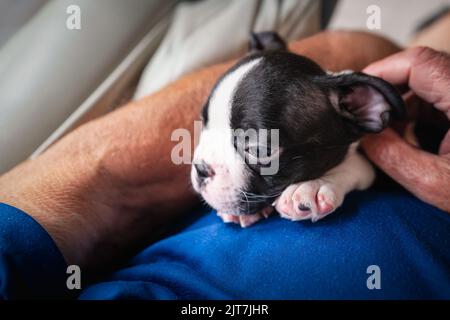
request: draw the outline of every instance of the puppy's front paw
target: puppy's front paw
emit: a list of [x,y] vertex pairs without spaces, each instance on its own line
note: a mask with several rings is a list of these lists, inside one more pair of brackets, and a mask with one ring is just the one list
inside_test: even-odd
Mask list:
[[340,191],[339,186],[324,179],[318,179],[291,185],[285,189],[279,198],[275,202],[275,209],[279,212],[281,217],[294,221],[299,220],[311,219],[314,222],[322,218],[336,210],[342,203],[345,195],[343,191]]
[[250,226],[260,220],[264,218],[268,218],[273,211],[273,207],[267,207],[258,213],[249,215],[238,215],[226,214],[218,212],[217,213],[218,216],[226,223],[234,223],[239,224],[243,228]]

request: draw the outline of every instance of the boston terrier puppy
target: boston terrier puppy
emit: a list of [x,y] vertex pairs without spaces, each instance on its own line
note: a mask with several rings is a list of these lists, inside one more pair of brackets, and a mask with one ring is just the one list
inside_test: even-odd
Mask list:
[[381,79],[357,72],[328,73],[310,59],[288,52],[285,42],[275,33],[265,32],[251,35],[250,53],[222,76],[215,85],[202,111],[203,127],[195,153],[191,174],[193,187],[225,222],[236,222],[245,227],[270,214],[274,206],[282,217],[292,220],[310,219],[316,221],[331,213],[342,204],[345,195],[353,190],[362,190],[368,188],[375,178],[374,169],[357,149],[357,142],[366,133],[378,133],[388,125],[391,118],[401,118],[405,112],[403,100],[393,86]]

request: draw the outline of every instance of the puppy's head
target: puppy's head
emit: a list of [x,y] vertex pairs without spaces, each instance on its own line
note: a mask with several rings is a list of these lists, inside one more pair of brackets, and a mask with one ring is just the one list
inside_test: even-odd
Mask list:
[[225,73],[214,87],[202,111],[203,129],[194,156],[191,178],[195,190],[215,209],[225,214],[253,214],[271,204],[278,195],[290,184],[317,178],[342,161],[349,146],[367,132],[375,133],[384,129],[392,116],[401,116],[404,111],[403,101],[392,86],[381,79],[354,72],[335,74],[327,73],[310,59],[287,52],[284,45],[276,34],[253,35],[253,47],[265,49],[269,46],[276,49],[253,52]]

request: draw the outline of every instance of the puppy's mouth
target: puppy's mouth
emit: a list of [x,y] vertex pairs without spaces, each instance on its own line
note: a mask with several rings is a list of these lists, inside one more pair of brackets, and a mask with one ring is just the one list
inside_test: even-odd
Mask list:
[[241,216],[252,215],[260,213],[267,208],[271,207],[276,198],[274,197],[268,197],[261,195],[251,195],[246,192],[242,191],[229,197],[234,199],[226,202],[227,195],[223,195],[222,198],[212,197],[207,184],[201,186],[198,191],[198,192],[207,204],[217,211],[218,213],[223,214],[237,216]]
[[197,186],[195,189],[207,204],[222,214],[237,216],[246,216],[258,214],[269,208],[272,208],[274,203],[281,194],[281,192],[271,193],[273,194],[255,193],[238,189],[229,193],[224,190],[218,193],[208,181],[197,182]]
[[[252,188],[248,189],[245,185],[251,182],[243,180],[238,184],[232,181],[229,176],[229,168],[225,166],[223,167],[215,167],[205,171],[206,166],[193,166],[191,173],[191,179],[193,188],[202,198],[208,205],[222,214],[236,216],[248,216],[260,213],[267,208],[271,208],[273,203],[281,192],[269,194],[263,190],[266,189],[265,181],[258,181],[259,189]],[[251,185],[256,184],[253,181]],[[269,189],[274,190],[268,186]]]
[[260,213],[267,208],[271,207],[277,198],[273,196],[259,195],[247,193],[242,192],[242,196],[239,202],[239,211],[238,215],[252,215]]

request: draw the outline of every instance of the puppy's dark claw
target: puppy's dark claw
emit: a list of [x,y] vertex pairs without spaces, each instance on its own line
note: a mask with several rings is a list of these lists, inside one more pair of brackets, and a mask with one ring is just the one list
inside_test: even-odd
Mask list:
[[308,206],[304,204],[299,204],[298,209],[301,211],[306,212],[311,210],[312,209]]

